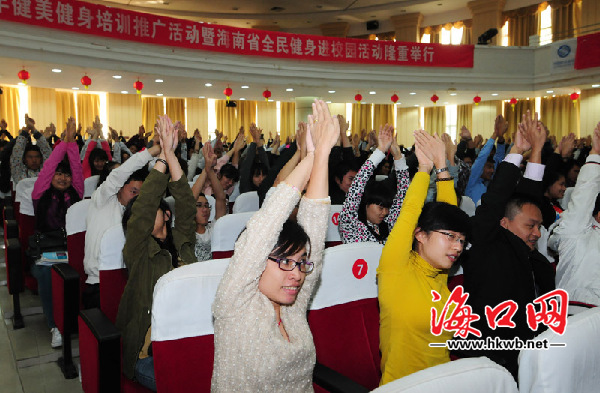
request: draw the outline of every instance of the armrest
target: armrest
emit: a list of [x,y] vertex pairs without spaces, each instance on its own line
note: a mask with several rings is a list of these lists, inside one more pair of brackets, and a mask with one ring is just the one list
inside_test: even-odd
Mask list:
[[345,376],[317,362],[313,371],[313,382],[316,384],[332,393],[368,393],[370,389],[368,389]]
[[4,217],[4,220],[9,219],[13,219],[15,218],[14,209],[12,205],[12,201],[5,199],[6,203],[3,210]]
[[77,318],[79,310],[79,273],[67,263],[57,263],[52,266],[52,294],[54,315],[54,319],[61,333],[73,333],[77,331]]
[[18,238],[19,234],[18,225],[17,221],[13,218],[14,219],[6,219],[6,217],[4,221],[5,239],[14,238]]
[[9,293],[13,295],[24,291],[24,280],[21,253],[21,245],[18,238],[9,238],[6,242],[6,251],[5,258],[6,256],[7,278]]

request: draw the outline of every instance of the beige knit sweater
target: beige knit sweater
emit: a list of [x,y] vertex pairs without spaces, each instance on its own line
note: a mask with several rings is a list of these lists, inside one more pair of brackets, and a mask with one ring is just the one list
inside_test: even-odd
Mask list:
[[302,199],[297,218],[311,240],[310,260],[315,263],[315,268],[306,278],[294,305],[281,307],[281,318],[289,337],[289,343],[281,334],[273,305],[267,297],[260,292],[258,287],[259,279],[266,266],[268,256],[274,247],[283,225],[301,196],[296,189],[286,184],[280,184],[274,193],[266,199],[261,209],[248,221],[247,228],[236,242],[234,254],[219,286],[213,306],[215,338],[215,360],[212,381],[212,392],[312,392],[312,373],[316,359],[313,339],[306,318],[308,302],[322,270],[321,264],[330,206],[329,198],[321,200]]

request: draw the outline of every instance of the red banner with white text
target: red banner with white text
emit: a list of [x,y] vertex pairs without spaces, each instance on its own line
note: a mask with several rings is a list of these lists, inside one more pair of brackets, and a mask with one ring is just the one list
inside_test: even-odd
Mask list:
[[577,48],[574,65],[575,69],[583,69],[595,67],[600,67],[600,32],[598,33],[577,37]]
[[301,60],[390,65],[440,67],[473,67],[474,45],[449,45],[349,39],[255,30],[203,23],[120,9],[73,0],[0,0],[0,20],[15,22],[78,33],[146,43],[235,54]]

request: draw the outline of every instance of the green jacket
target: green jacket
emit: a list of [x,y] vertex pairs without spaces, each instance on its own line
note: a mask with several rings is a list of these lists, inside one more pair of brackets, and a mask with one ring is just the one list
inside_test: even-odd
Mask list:
[[175,200],[175,210],[177,214],[175,226],[172,230],[174,244],[179,254],[179,265],[195,262],[195,220],[196,208],[194,198],[185,176],[174,182],[169,182],[169,176],[153,169],[144,182],[139,195],[132,208],[132,214],[127,224],[126,240],[123,252],[123,259],[129,273],[129,278],[120,302],[116,323],[122,334],[123,348],[123,372],[127,378],[133,379],[135,366],[144,343],[145,336],[151,324],[151,312],[154,286],[160,277],[172,269],[172,259],[169,252],[161,248],[151,235],[160,201],[167,185]]

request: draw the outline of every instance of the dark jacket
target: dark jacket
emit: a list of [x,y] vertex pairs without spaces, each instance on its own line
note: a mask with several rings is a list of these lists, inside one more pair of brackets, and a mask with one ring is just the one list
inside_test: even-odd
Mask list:
[[[511,339],[518,337],[522,340],[531,339],[542,331],[544,326],[540,325],[537,332],[531,330],[527,324],[526,313],[526,305],[543,294],[555,289],[553,266],[536,250],[532,251],[521,239],[498,224],[504,215],[506,204],[515,192],[539,198],[543,195],[541,182],[521,177],[520,169],[507,161],[498,165],[497,170],[472,220],[473,228],[472,246],[463,264],[464,274],[464,289],[469,295],[467,303],[481,319],[471,325],[482,332],[482,339],[489,337],[498,337],[502,339]],[[498,327],[495,331],[488,327],[485,312],[485,306],[495,307],[505,300],[512,300],[517,303],[518,309],[512,320],[516,324],[515,328]],[[479,351],[472,350],[455,353],[462,357],[486,356],[507,368],[516,378],[518,367],[518,351],[499,350]]]
[[175,182],[169,182],[169,176],[153,169],[144,182],[139,195],[132,209],[132,214],[127,224],[126,240],[123,252],[123,259],[129,273],[129,278],[120,302],[116,323],[122,334],[123,342],[123,372],[127,378],[133,379],[135,366],[144,343],[146,334],[151,324],[151,311],[154,286],[160,277],[172,269],[172,259],[169,252],[161,248],[152,235],[156,215],[162,195],[167,186],[175,200],[175,209],[177,216],[172,231],[174,244],[179,256],[179,265],[195,262],[195,221],[196,205],[185,175]]

